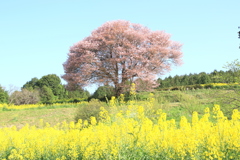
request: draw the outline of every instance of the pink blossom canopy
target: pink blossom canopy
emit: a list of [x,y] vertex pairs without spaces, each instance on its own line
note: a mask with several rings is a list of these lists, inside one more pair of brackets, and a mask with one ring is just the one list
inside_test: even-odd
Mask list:
[[119,20],[107,22],[92,32],[90,36],[75,44],[70,49],[67,61],[63,64],[65,73],[62,77],[69,83],[76,84],[83,86],[87,85],[90,83],[109,83],[114,84],[116,91],[120,93],[125,85],[127,81],[132,81],[137,78],[150,82],[154,87],[157,76],[161,75],[170,70],[173,64],[178,65],[182,64],[182,59],[181,44],[170,40],[170,35],[162,31],[152,31],[145,27],[139,24],[130,23],[129,21]]

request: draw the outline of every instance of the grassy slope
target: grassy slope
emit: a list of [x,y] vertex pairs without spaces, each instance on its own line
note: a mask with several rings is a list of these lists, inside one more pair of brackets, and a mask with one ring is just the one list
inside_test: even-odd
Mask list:
[[43,118],[44,122],[48,122],[49,124],[54,125],[61,122],[65,121],[67,122],[74,121],[74,118],[77,108],[57,108],[55,109],[40,109],[30,110],[10,111],[4,111],[0,112],[0,127],[7,126],[9,127],[14,125],[18,127],[16,128],[20,128],[23,126],[27,123],[30,125],[37,125],[39,124],[39,120]]
[[[155,93],[155,97],[156,101],[154,109],[163,109],[163,111],[167,113],[169,119],[173,118],[178,121],[180,120],[180,116],[186,116],[190,121],[191,115],[193,111],[197,111],[200,115],[203,114],[204,108],[208,107],[212,108],[215,103],[215,98],[212,96],[220,92],[226,92],[223,90],[212,90],[202,89],[204,90],[186,91],[163,91]],[[27,123],[30,125],[38,125],[40,118],[47,122],[51,125],[55,125],[56,124],[65,121],[67,122],[74,121],[78,107],[72,108],[67,108],[45,109],[26,110],[14,111],[4,111],[0,112],[0,127],[6,126],[9,127],[15,124],[19,129]],[[150,93],[146,93],[147,96]]]

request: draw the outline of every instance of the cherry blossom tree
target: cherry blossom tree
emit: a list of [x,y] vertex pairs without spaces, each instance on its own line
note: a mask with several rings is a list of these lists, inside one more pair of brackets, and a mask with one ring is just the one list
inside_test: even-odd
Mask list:
[[182,52],[181,50],[182,44],[174,41],[170,40],[171,36],[163,31],[152,31],[146,27],[139,24],[130,23],[129,21],[119,20],[115,21],[111,21],[107,22],[92,32],[90,36],[87,37],[70,47],[70,50],[67,61],[63,64],[65,73],[62,77],[64,79],[70,84],[76,84],[81,86],[85,86],[92,83],[111,84],[115,87],[116,96],[123,92],[124,87],[134,81],[134,79],[140,78],[147,81],[152,84],[152,87],[156,86],[156,81],[157,77],[169,71],[170,71],[172,65],[180,65],[182,62]]

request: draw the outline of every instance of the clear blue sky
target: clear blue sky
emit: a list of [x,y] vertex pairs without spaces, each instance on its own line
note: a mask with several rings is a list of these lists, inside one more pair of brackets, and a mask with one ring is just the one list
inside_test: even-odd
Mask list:
[[[91,31],[97,28],[107,21],[122,19],[141,24],[148,27],[152,30],[164,30],[172,35],[172,40],[180,42],[184,44],[182,50],[184,53],[183,59],[184,63],[181,67],[174,67],[170,73],[162,77],[204,72],[209,73],[215,70],[223,70],[223,65],[240,57],[240,49],[238,49],[240,42],[237,33],[239,31],[238,26],[240,26],[240,0],[203,0],[199,1],[187,0],[93,0],[4,0],[0,0],[0,85],[6,87],[13,85],[20,88],[34,77],[40,78],[45,75],[50,74],[54,74],[61,76],[64,72],[62,64],[66,61],[69,48],[75,43],[90,35]],[[90,92],[94,92],[94,87],[88,88]]]

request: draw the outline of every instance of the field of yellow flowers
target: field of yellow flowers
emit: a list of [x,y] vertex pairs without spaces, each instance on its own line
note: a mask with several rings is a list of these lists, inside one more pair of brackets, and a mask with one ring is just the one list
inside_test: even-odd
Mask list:
[[81,102],[75,103],[55,103],[50,105],[42,104],[25,104],[21,105],[7,104],[6,103],[0,104],[0,111],[4,110],[5,111],[20,110],[37,109],[41,109],[56,108],[67,107],[65,106],[70,107],[68,106],[72,107],[73,105],[75,106],[77,106],[88,103],[84,101]]
[[240,84],[238,83],[210,83],[206,84],[200,84],[200,86],[205,87],[205,86],[209,86],[210,85],[214,87],[219,86],[237,86]]
[[149,99],[146,103],[140,105],[134,101],[124,102],[121,98],[118,102],[113,98],[109,103],[109,109],[101,108],[100,116],[101,120],[97,122],[95,117],[91,117],[91,121],[83,121],[80,119],[77,123],[71,122],[69,123],[63,122],[51,127],[48,123],[41,119],[38,126],[32,126],[26,125],[19,130],[15,126],[2,128],[0,130],[0,159],[10,159],[19,160],[24,159],[28,160],[31,159],[35,160],[42,159],[60,160],[73,159],[153,159],[190,159],[194,160],[207,159],[240,159],[240,112],[237,110],[233,110],[232,118],[230,120],[225,117],[220,109],[220,105],[216,105],[211,112],[207,107],[203,116],[194,111],[190,122],[183,116],[178,124],[174,119],[167,121],[167,114],[159,110],[153,113],[155,116],[149,117],[148,114],[153,104],[153,99]]

